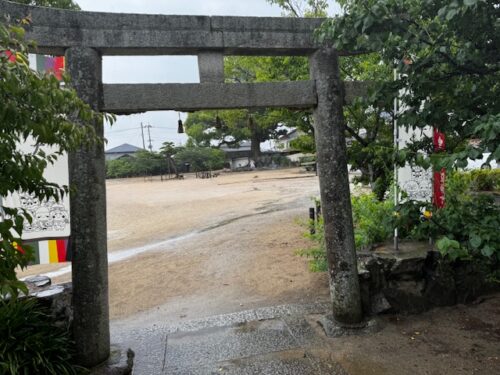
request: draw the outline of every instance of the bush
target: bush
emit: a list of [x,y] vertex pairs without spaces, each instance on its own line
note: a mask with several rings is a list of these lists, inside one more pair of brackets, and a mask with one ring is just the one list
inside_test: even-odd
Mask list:
[[488,170],[483,169],[472,171],[465,175],[470,175],[471,181],[470,188],[474,191],[496,191],[500,190],[500,169]]
[[168,168],[167,161],[165,157],[157,153],[145,151],[138,151],[135,155],[130,157],[107,161],[106,164],[106,178],[121,178],[145,176],[158,175],[168,173]]
[[433,238],[438,239],[436,244],[441,253],[453,260],[459,258],[475,258],[482,261],[493,262],[500,261],[500,212],[500,207],[496,205],[492,196],[488,194],[474,193],[475,189],[479,187],[491,186],[490,182],[498,175],[489,171],[476,171],[467,173],[456,172],[448,175],[446,185],[446,205],[443,209],[439,209],[434,212],[432,218],[415,229],[417,235],[427,232]]
[[190,163],[190,171],[197,172],[222,169],[224,167],[225,157],[224,152],[218,149],[207,147],[186,147],[178,152],[175,156],[175,162],[178,168],[182,169],[186,163]]
[[[392,201],[379,201],[374,193],[351,197],[353,215],[354,231],[356,249],[359,251],[369,249],[374,245],[385,241],[392,236],[394,225],[394,211]],[[327,270],[326,250],[324,236],[324,230],[323,219],[321,218],[316,224],[316,234],[305,233],[305,236],[317,244],[317,246],[297,251],[297,255],[308,258],[309,262],[309,267],[312,272],[321,272]]]
[[[455,172],[448,175],[446,182],[446,206],[441,209],[432,208],[430,204],[425,202],[407,201],[399,205],[395,210],[391,199],[379,202],[374,194],[364,194],[351,198],[353,215],[355,241],[357,251],[370,248],[391,238],[393,234],[393,228],[397,226],[400,239],[428,240],[430,238],[436,240],[436,246],[445,258],[453,261],[459,258],[472,259],[492,265],[500,264],[500,208],[495,203],[492,195],[475,192],[481,190],[498,190],[499,171],[478,170],[470,172]],[[298,251],[299,255],[309,258],[311,270],[316,271],[326,270],[326,257],[324,239],[323,226],[321,222],[317,227],[316,235],[308,235],[318,246]]]
[[0,301],[0,373],[7,375],[30,375],[34,374],[49,375],[69,375],[81,373],[84,369],[72,365],[73,356],[72,343],[69,338],[69,331],[63,328],[56,327],[51,317],[38,305],[36,299],[28,299],[12,299],[8,301]]
[[370,248],[376,244],[384,242],[393,235],[394,229],[394,221],[393,217],[394,211],[394,206],[391,200],[379,201],[373,192],[372,194],[363,194],[351,197],[356,248],[358,250]]
[[[304,235],[318,245],[316,246],[305,249],[301,249],[296,252],[297,255],[304,257],[308,259],[309,270],[312,272],[322,272],[327,271],[328,267],[326,256],[326,251],[324,235],[324,230],[323,219],[321,216],[315,227],[316,229],[314,234],[311,234],[309,231]],[[313,224],[310,220],[307,227],[309,227]]]

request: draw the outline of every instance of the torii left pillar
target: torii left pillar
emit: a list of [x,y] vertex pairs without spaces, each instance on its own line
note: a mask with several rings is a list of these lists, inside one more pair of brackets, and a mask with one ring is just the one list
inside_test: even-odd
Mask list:
[[[73,190],[70,197],[71,217],[72,279],[73,287],[73,331],[77,354],[77,362],[84,367],[93,367],[108,359],[110,352],[107,244],[105,170],[104,144],[84,147],[69,154],[69,169],[70,185]],[[71,78],[71,84],[81,99],[97,111],[101,108],[102,96],[102,58],[99,52],[93,48],[73,47],[66,51],[66,66]],[[97,135],[103,137],[103,125],[101,121],[94,124]]]

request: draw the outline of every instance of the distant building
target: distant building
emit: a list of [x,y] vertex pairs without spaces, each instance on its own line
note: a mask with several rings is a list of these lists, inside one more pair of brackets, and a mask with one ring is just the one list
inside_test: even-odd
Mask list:
[[309,154],[303,153],[297,150],[292,147],[291,142],[301,136],[306,134],[300,130],[294,128],[289,130],[287,134],[280,136],[275,142],[275,146],[277,150],[287,157],[290,161],[294,163],[298,163],[305,157],[310,157],[314,154]]
[[136,152],[141,151],[145,150],[144,149],[126,143],[111,149],[105,151],[105,158],[108,162],[108,160],[113,160],[131,157],[134,157]]
[[226,158],[226,162],[228,163],[231,170],[235,170],[245,168],[250,168],[251,164],[251,143],[248,141],[243,141],[239,143],[239,147],[233,148],[223,144],[220,148],[225,154]]
[[275,147],[280,151],[284,153],[289,153],[294,151],[297,152],[291,147],[291,142],[296,139],[300,136],[304,134],[296,129],[291,129],[288,133],[279,137],[275,142]]

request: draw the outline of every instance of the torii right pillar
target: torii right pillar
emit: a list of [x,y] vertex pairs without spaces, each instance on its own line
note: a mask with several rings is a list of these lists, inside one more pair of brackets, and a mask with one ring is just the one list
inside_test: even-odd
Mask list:
[[318,104],[314,111],[315,138],[325,236],[333,314],[335,321],[342,325],[348,326],[360,323],[363,318],[354,237],[345,136],[345,126],[343,113],[344,95],[343,86],[340,77],[338,54],[331,48],[322,48],[309,57],[310,65],[311,79],[315,79],[318,98]]

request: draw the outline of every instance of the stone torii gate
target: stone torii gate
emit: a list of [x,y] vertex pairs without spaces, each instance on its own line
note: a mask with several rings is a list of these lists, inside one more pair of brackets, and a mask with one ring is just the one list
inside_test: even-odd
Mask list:
[[[338,57],[346,54],[318,44],[314,40],[314,30],[322,24],[322,19],[185,16],[97,13],[61,10],[20,5],[0,0],[0,17],[9,16],[12,22],[30,16],[31,22],[27,31],[27,39],[36,41],[37,53],[64,55],[73,86],[81,98],[97,111],[125,114],[156,110],[192,111],[206,109],[261,108],[313,108],[321,197],[324,218],[333,314],[338,323],[349,325],[363,320],[355,251],[344,129],[343,104],[363,92],[363,85],[355,82],[340,82]],[[110,348],[106,214],[105,165],[103,145],[90,149],[82,149],[70,155],[70,184],[75,190],[70,199],[72,216],[71,229],[73,260],[73,328],[80,364],[91,367],[108,359]],[[102,84],[102,55],[197,55],[199,60],[200,84]],[[241,84],[224,82],[223,58],[229,55],[279,56],[308,56],[310,64],[310,81]],[[95,123],[96,132],[103,137],[103,123]]]

